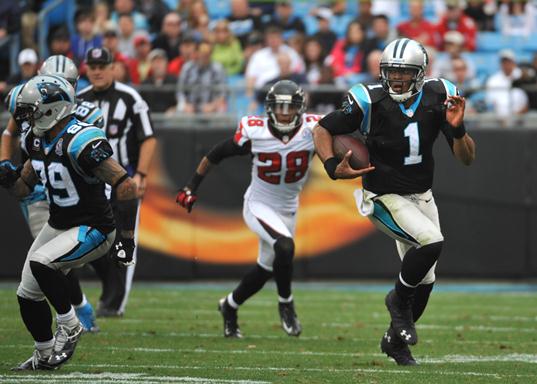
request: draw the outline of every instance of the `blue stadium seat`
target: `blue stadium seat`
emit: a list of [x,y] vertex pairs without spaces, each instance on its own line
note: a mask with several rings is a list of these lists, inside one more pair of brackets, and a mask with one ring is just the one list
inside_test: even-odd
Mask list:
[[218,19],[227,17],[230,13],[230,1],[226,0],[206,0],[205,2],[210,19]]
[[317,19],[313,16],[310,15],[303,18],[303,21],[305,25],[306,29],[306,34],[311,35],[317,32],[318,28],[318,23]]
[[522,48],[527,51],[534,52],[532,53],[537,53],[537,34],[534,33],[528,37],[523,39]]
[[317,1],[300,0],[297,0],[293,1],[293,11],[295,15],[301,17],[299,18],[303,18],[310,14],[311,9],[312,9],[318,6]]
[[478,32],[477,37],[477,51],[497,52],[499,50],[510,47],[509,43],[511,39],[505,36],[498,32]]
[[497,52],[474,52],[471,56],[476,68],[476,73],[478,78],[482,80],[488,77],[499,70],[499,58]]

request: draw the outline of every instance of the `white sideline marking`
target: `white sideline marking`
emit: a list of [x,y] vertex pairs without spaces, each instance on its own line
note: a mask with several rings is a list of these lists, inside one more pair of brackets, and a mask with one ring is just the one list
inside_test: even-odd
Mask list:
[[186,383],[209,384],[271,384],[267,381],[217,379],[196,377],[153,376],[142,373],[114,373],[104,372],[106,373],[92,374],[83,373],[55,374],[23,375],[0,375],[0,381],[3,379],[8,379],[12,382],[18,383],[29,382],[63,383],[67,382],[72,383],[93,383],[97,382],[101,384],[106,383],[116,384],[119,383],[123,384],[136,383],[152,384],[171,383]]
[[[416,324],[417,329],[445,330],[464,331],[478,331],[491,332],[489,331],[498,332],[516,332],[533,333],[537,333],[537,328],[529,328],[507,327],[476,326],[467,325],[451,326],[447,325],[425,324]],[[346,323],[330,322],[328,323],[321,323],[321,326],[327,328],[352,328],[356,325],[352,323]],[[368,325],[372,323],[364,322],[360,322],[360,324]]]
[[420,359],[421,362],[434,364],[439,363],[463,363],[486,362],[521,362],[528,363],[537,364],[537,355],[529,354],[507,354],[505,355],[493,355],[489,356],[485,355],[481,355],[477,356],[473,355],[446,355],[440,358],[426,357]]
[[[253,371],[260,372],[267,371],[271,372],[286,371],[324,372],[343,373],[347,372],[354,373],[383,373],[388,374],[431,375],[431,371],[423,371],[412,369],[408,370],[398,369],[356,368],[331,368],[327,367],[319,368],[291,367],[255,367],[251,366],[247,367],[239,366],[214,366],[210,367],[204,366],[157,365],[132,365],[110,364],[70,364],[71,367],[90,368],[111,368],[134,369],[145,369],[149,368],[156,369],[196,370],[222,370]],[[534,378],[534,375],[526,374],[505,374],[487,373],[468,371],[464,372],[448,371],[435,371],[436,374],[448,376],[465,376],[488,377],[501,380],[507,377],[527,378],[528,377]]]

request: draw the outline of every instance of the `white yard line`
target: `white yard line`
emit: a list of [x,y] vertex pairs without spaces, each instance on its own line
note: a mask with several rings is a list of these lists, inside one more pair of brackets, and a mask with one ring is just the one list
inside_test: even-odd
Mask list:
[[106,384],[111,383],[115,384],[119,383],[123,384],[136,383],[150,384],[175,383],[215,384],[269,384],[270,381],[216,379],[212,378],[194,377],[155,376],[142,373],[112,373],[107,372],[96,374],[79,373],[61,374],[47,374],[43,373],[38,375],[33,374],[15,375],[0,375],[0,382],[5,379],[15,383],[37,382],[56,383],[95,383]]

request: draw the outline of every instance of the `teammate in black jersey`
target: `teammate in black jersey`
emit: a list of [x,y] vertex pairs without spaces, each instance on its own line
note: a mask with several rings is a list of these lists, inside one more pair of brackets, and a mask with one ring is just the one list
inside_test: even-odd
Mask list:
[[[11,163],[15,159],[20,142],[20,134],[31,128],[23,113],[18,113],[16,100],[25,85],[20,85],[13,88],[7,97],[6,101],[11,117],[2,135],[0,160]],[[49,218],[49,206],[44,187],[41,183],[37,183],[31,194],[20,200],[20,204],[34,240]],[[95,332],[99,330],[95,320],[95,314],[92,306],[82,291],[76,272],[72,270],[67,275],[71,300],[77,315],[86,331]],[[79,76],[77,67],[71,59],[62,55],[53,55],[45,60],[38,71],[39,75],[54,75],[64,78],[76,89]],[[104,128],[104,120],[101,110],[92,103],[78,99],[74,116],[80,121],[91,124],[99,128]],[[21,151],[21,164],[28,158],[25,153]]]
[[[419,42],[407,39],[398,39],[389,44],[384,50],[380,64],[381,73],[380,83],[368,85],[358,84],[350,89],[341,109],[324,117],[314,129],[314,138],[317,151],[330,178],[353,178],[363,175],[363,190],[358,190],[355,194],[360,213],[368,217],[381,230],[396,240],[398,252],[402,260],[401,270],[394,289],[387,294],[385,302],[391,317],[391,324],[381,341],[381,350],[401,365],[416,365],[408,346],[417,344],[417,335],[414,324],[423,313],[435,280],[435,269],[443,244],[443,236],[440,230],[437,210],[431,190],[434,170],[433,145],[440,131],[444,135],[456,158],[466,165],[471,165],[475,156],[475,144],[466,132],[463,121],[465,105],[465,99],[459,96],[456,87],[446,79],[424,79],[428,60],[427,52]],[[340,162],[334,157],[332,147],[332,135],[349,134],[356,131],[365,137],[372,167],[360,170],[350,168],[347,157]]]
[[[136,185],[119,164],[111,158],[112,150],[102,130],[94,126],[80,122],[73,116],[75,109],[75,92],[71,84],[61,77],[44,75],[32,78],[23,88],[15,100],[18,110],[25,113],[24,118],[32,128],[25,133],[22,146],[28,158],[21,170],[15,169],[7,163],[0,164],[0,186],[7,188],[16,196],[20,198],[30,194],[38,180],[45,186],[50,205],[49,219],[34,241],[27,255],[17,293],[22,319],[35,341],[35,350],[32,356],[15,369],[20,370],[54,369],[67,361],[73,354],[82,329],[70,301],[65,275],[70,269],[79,267],[106,254],[115,240],[113,255],[118,262],[132,264],[134,245],[134,228],[137,210]],[[112,209],[105,194],[105,182],[115,187],[120,210],[117,239]],[[52,318],[48,301],[57,312],[57,327],[54,336],[51,329]]]

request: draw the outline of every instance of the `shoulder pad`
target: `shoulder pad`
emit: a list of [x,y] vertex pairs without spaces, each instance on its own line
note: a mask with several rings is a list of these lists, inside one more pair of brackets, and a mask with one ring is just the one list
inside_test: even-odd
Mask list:
[[451,96],[455,96],[459,94],[457,87],[453,83],[448,80],[441,78],[433,78],[425,80],[423,88],[431,90],[432,92],[443,96],[444,97]]
[[88,144],[94,141],[99,140],[106,140],[106,137],[103,131],[97,127],[81,123],[80,126],[83,128],[78,132],[77,132],[71,140],[68,145],[67,151],[71,158],[76,160],[80,154]]
[[363,117],[360,129],[361,133],[365,135],[369,133],[371,118],[371,114],[372,104],[381,100],[386,95],[380,84],[365,85],[363,84],[357,84],[351,88],[348,93],[348,103],[350,108],[355,102],[363,114]]

